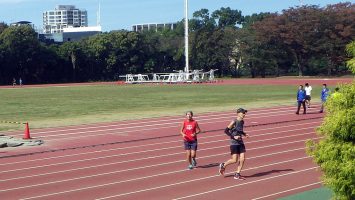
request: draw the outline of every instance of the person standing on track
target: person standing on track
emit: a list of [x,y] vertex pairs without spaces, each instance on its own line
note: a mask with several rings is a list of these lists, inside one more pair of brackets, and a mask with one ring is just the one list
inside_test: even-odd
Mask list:
[[306,97],[305,98],[307,107],[310,108],[311,106],[311,96],[312,86],[311,86],[307,83],[305,83],[305,87],[304,89],[306,93]]
[[231,159],[230,159],[223,163],[220,163],[219,168],[219,173],[220,175],[224,175],[225,170],[228,165],[236,163],[239,161],[237,168],[235,172],[234,179],[244,179],[240,174],[244,164],[245,159],[245,155],[246,149],[243,140],[243,136],[249,137],[250,136],[243,131],[244,123],[244,118],[247,112],[248,111],[242,108],[238,108],[237,111],[237,118],[231,122],[225,130],[225,132],[230,138],[230,145]]
[[303,90],[303,85],[300,85],[297,93],[297,103],[298,105],[296,113],[298,115],[300,110],[301,104],[303,107],[303,114],[306,114],[306,107],[305,103],[306,99],[306,93],[304,89]]
[[321,108],[319,112],[322,113],[323,113],[324,107],[324,105],[330,93],[330,91],[328,87],[327,89],[327,84],[323,84],[323,88],[321,92],[321,101],[322,105],[321,103]]
[[186,111],[186,119],[183,121],[180,132],[183,138],[184,142],[184,148],[186,152],[186,158],[189,165],[188,168],[190,170],[197,166],[196,158],[197,144],[197,136],[201,131],[201,130],[197,122],[193,118],[193,113],[192,111],[188,111],[187,113]]

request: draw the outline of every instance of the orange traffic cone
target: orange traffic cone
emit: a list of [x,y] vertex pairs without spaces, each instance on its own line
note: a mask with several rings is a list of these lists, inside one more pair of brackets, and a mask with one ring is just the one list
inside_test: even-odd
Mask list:
[[23,139],[31,139],[30,134],[29,126],[28,122],[26,123],[25,124],[25,128],[24,135]]

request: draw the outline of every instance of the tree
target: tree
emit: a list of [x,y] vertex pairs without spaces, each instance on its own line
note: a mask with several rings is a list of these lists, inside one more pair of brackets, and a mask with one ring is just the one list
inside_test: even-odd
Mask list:
[[41,54],[41,45],[37,39],[37,35],[31,26],[24,25],[26,26],[17,26],[19,27],[12,26],[5,29],[0,35],[0,45],[1,43],[0,51],[4,59],[2,70],[5,70],[2,74],[6,77],[2,77],[1,79],[8,83],[14,77],[21,77],[28,82],[35,82],[35,81],[41,72],[41,70],[38,70],[38,63],[42,62],[39,58]]
[[335,72],[338,66],[343,65],[346,58],[344,54],[345,45],[351,42],[355,34],[355,28],[354,24],[355,18],[355,5],[348,2],[346,3],[340,3],[332,5],[329,5],[323,9],[318,17],[322,20],[318,20],[319,25],[317,25],[318,33],[318,37],[314,41],[315,50],[318,55],[315,55],[321,58],[325,58],[327,62],[326,68],[328,76]]
[[[244,17],[243,27],[239,29],[237,35],[238,41],[238,45],[236,51],[239,52],[239,59],[240,61],[239,65],[243,66],[244,71],[248,70],[253,78],[259,75],[262,77],[266,77],[266,75],[274,75],[279,76],[279,71],[280,65],[284,62],[285,58],[285,54],[284,48],[278,37],[272,37],[272,34],[265,35],[260,33],[262,33],[264,29],[272,30],[275,26],[272,24],[267,24],[266,26],[263,20],[267,18],[276,16],[276,14],[266,13],[260,13]],[[239,71],[239,69],[235,69],[235,71]]]
[[[321,126],[318,130],[318,132],[323,138],[319,142],[313,141],[307,141],[307,151],[309,155],[313,156],[313,160],[319,165],[324,174],[323,177],[323,182],[334,191],[335,199],[343,200],[350,200],[355,199],[355,81],[354,83],[342,85],[338,94],[334,94],[327,100],[326,105],[327,113]],[[349,68],[355,73],[355,66],[354,62],[355,54],[355,43],[354,41],[346,47],[352,58],[348,63]]]
[[218,26],[219,28],[230,27],[234,27],[238,24],[240,24],[244,21],[243,20],[242,12],[238,10],[233,10],[228,7],[226,8],[222,7],[222,8],[213,12],[212,15],[211,15],[214,20],[218,21]]
[[216,24],[215,20],[211,17],[210,18],[209,10],[207,9],[200,9],[202,10],[196,11],[193,14],[193,18],[189,21],[191,31],[197,31],[202,29],[209,30],[214,30],[216,26]]
[[8,29],[8,25],[6,23],[2,22],[0,22],[0,35],[7,27]]
[[352,72],[354,75],[355,73],[355,41],[352,41],[351,43],[347,45],[346,50],[351,57],[351,59],[347,61],[347,64],[349,68]]
[[291,8],[283,11],[282,15],[273,15],[267,18],[258,24],[258,33],[259,37],[266,37],[270,38],[275,41],[282,41],[287,49],[287,51],[291,53],[294,62],[297,67],[299,76],[303,76],[304,70],[312,52],[314,47],[314,40],[316,40],[318,36],[318,27],[319,23],[322,19],[316,16],[320,12],[320,8],[317,6],[302,6],[304,7]]
[[257,22],[253,25],[259,40],[270,41],[272,46],[282,46],[291,57],[293,62],[297,69],[299,77],[305,74],[313,75],[321,73],[331,75],[340,66],[344,65],[345,56],[343,54],[346,43],[350,43],[355,33],[354,19],[355,21],[354,5],[350,3],[341,3],[333,5],[329,5],[325,8],[321,8],[317,6],[305,6],[286,9],[280,14],[272,15],[261,21]]
[[225,74],[229,67],[231,58],[236,41],[234,28],[229,27],[224,29],[216,29],[213,31],[202,29],[191,34],[191,65],[195,69],[207,71],[211,69],[218,69],[218,73],[221,75]]
[[65,75],[71,77],[71,81],[73,82],[77,82],[77,73],[79,69],[78,70],[79,67],[78,62],[80,62],[80,57],[81,51],[80,47],[79,42],[66,42],[61,45],[60,44],[59,52],[58,52],[62,59],[68,63],[65,65],[71,65],[71,73]]

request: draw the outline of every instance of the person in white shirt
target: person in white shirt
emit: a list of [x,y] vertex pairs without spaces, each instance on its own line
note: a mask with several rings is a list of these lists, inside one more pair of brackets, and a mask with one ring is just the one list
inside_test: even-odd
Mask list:
[[305,87],[304,89],[306,93],[306,99],[305,97],[307,107],[310,108],[311,106],[311,95],[312,87],[307,83],[305,83]]

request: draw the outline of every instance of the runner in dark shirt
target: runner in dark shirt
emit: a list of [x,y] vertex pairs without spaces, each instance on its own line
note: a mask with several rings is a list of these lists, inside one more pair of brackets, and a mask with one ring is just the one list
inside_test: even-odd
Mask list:
[[232,121],[225,130],[225,132],[229,137],[230,135],[230,143],[231,159],[230,159],[225,162],[220,164],[219,167],[219,173],[220,175],[224,175],[225,169],[228,165],[233,164],[238,162],[238,164],[237,168],[235,172],[234,179],[244,179],[240,174],[244,164],[245,159],[245,155],[246,149],[243,140],[243,136],[249,137],[250,136],[243,131],[244,123],[244,118],[247,112],[248,111],[242,108],[238,108],[240,109],[237,109],[237,119]]

